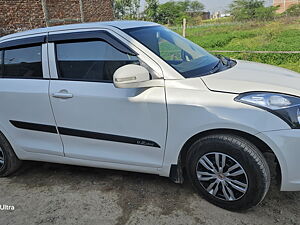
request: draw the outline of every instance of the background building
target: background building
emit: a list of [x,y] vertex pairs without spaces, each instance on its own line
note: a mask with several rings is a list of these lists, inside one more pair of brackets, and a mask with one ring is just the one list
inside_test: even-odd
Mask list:
[[295,4],[299,4],[300,2],[300,0],[273,0],[273,5],[276,6],[280,6],[280,7],[277,12],[280,13],[284,12],[287,9],[292,5]]
[[10,33],[18,31],[31,29],[41,27],[83,22],[104,21],[113,19],[113,15],[112,0],[0,0],[0,36]]

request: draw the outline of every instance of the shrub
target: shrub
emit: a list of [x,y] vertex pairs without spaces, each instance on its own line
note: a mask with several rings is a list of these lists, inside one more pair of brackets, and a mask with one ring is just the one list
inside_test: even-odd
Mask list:
[[230,6],[230,12],[234,19],[239,21],[255,19],[256,11],[259,8],[263,8],[264,6],[264,1],[258,0],[234,0]]
[[292,16],[300,16],[300,4],[297,4],[293,5],[287,9],[284,13],[285,15]]
[[238,21],[253,20],[265,20],[263,21],[273,20],[276,16],[276,10],[279,8],[274,6],[266,7],[264,5],[264,1],[260,0],[234,0],[232,4],[230,6],[230,11],[234,19]]
[[268,7],[260,7],[255,10],[255,15],[254,17],[255,19],[267,21],[272,20],[276,17],[276,10],[279,8],[277,7],[272,6]]

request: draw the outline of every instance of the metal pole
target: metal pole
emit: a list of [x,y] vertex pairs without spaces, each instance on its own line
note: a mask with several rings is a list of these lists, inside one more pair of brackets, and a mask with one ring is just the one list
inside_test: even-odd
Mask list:
[[186,18],[183,18],[183,37],[186,37]]
[[83,6],[84,8],[83,4],[83,0],[79,0],[80,7],[81,21],[83,24],[85,21],[84,14],[84,10]]
[[41,0],[41,3],[44,15],[45,23],[48,28],[49,26],[49,16],[47,7],[46,0]]

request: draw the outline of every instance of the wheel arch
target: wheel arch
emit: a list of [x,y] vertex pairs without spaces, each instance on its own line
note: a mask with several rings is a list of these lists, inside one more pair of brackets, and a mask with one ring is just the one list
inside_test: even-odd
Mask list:
[[1,123],[0,126],[0,135],[1,135],[7,140],[11,147],[12,147],[13,151],[20,160],[21,158],[19,152],[20,151],[15,150],[18,148],[15,145],[15,144],[12,137],[10,135]]
[[255,136],[254,135],[243,131],[232,129],[211,129],[213,130],[208,130],[200,132],[194,135],[187,140],[184,144],[180,151],[178,159],[178,166],[182,169],[184,169],[186,164],[186,159],[188,151],[194,142],[201,138],[211,135],[220,134],[229,134],[238,136],[243,138],[247,140],[256,146],[259,150],[263,154],[266,159],[265,154],[266,153],[270,153],[273,155],[278,166],[277,171],[277,177],[278,181],[281,181],[282,174],[281,173],[281,168],[280,163],[276,155],[272,149],[270,148],[268,144],[267,144],[259,138]]

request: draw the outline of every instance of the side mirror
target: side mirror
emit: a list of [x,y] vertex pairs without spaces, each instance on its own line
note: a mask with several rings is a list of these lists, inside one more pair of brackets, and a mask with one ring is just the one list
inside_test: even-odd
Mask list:
[[147,69],[139,65],[131,64],[120,67],[116,70],[113,76],[113,80],[115,87],[120,88],[136,88],[149,87],[160,86],[164,86],[164,83],[162,79],[150,80],[150,75]]

